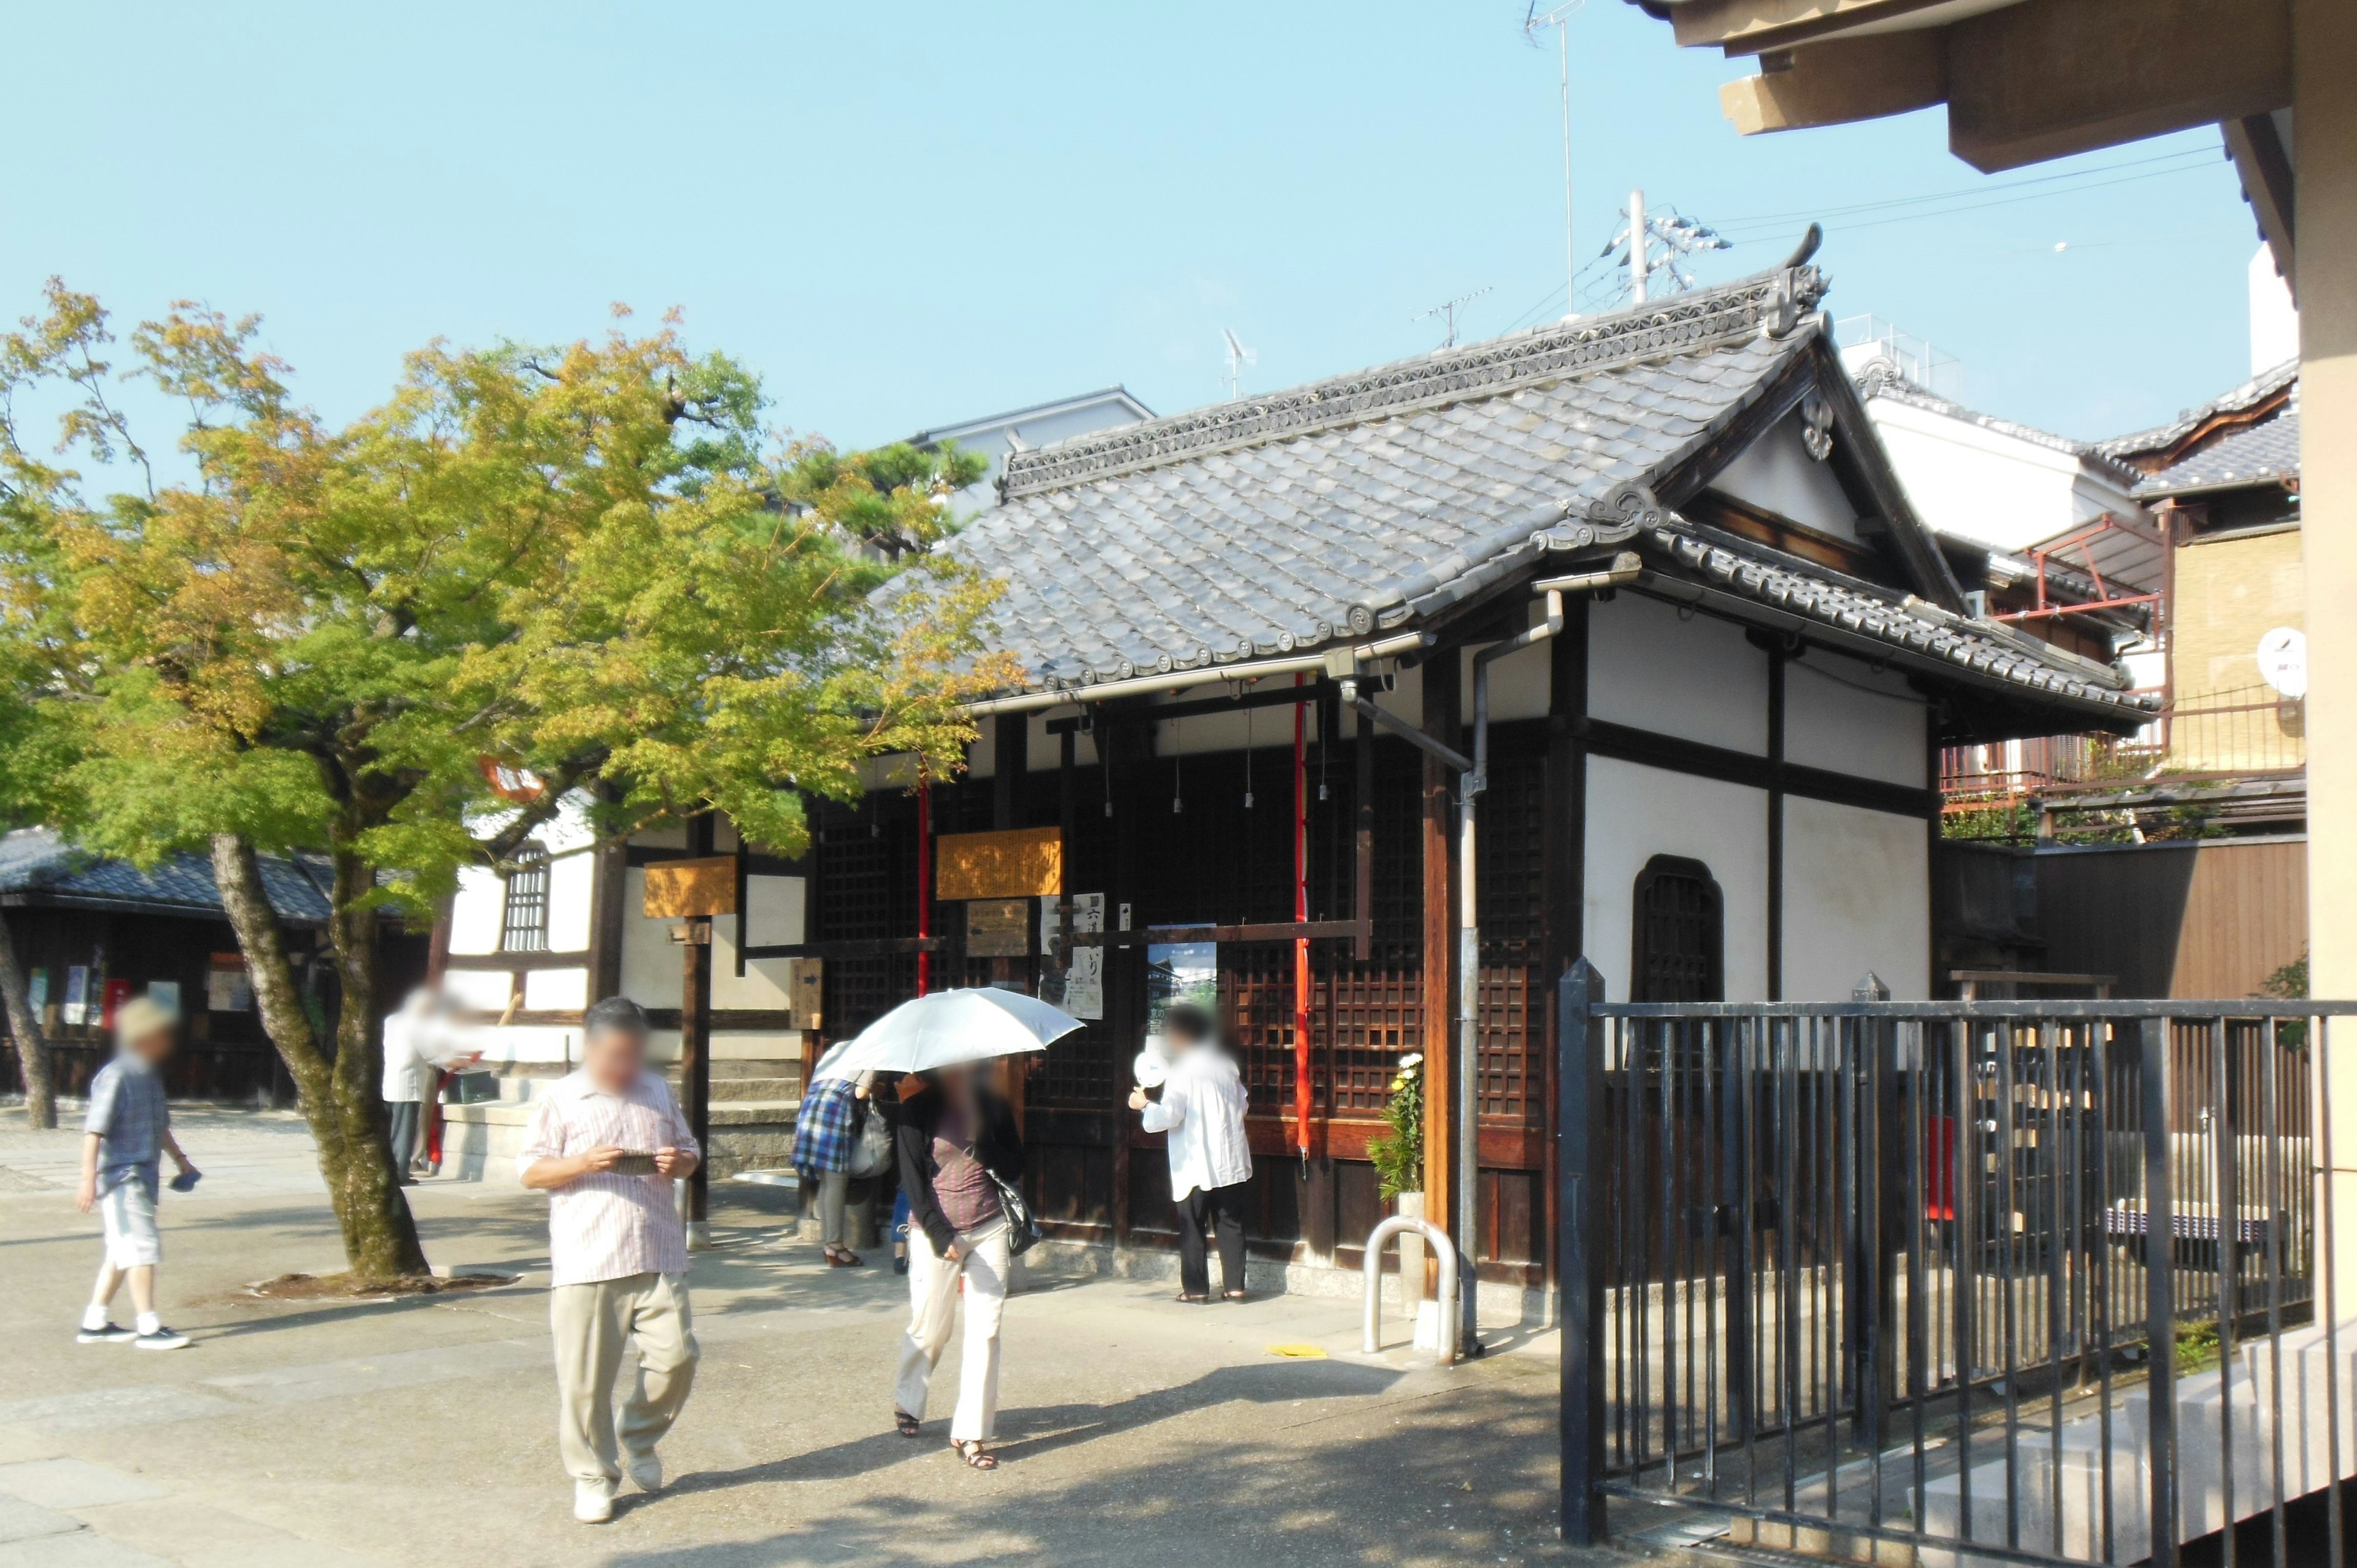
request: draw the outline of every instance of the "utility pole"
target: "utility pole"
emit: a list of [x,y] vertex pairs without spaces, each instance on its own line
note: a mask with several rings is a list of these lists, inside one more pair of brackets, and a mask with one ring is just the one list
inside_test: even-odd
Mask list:
[[1644,206],[1644,194],[1641,188],[1631,192],[1629,216],[1630,249],[1628,252],[1632,301],[1638,304],[1646,303],[1649,270],[1648,232]]

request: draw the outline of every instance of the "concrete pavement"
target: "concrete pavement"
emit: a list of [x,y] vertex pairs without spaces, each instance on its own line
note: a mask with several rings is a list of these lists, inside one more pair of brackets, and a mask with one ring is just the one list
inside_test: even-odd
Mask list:
[[[1568,1562],[1553,1534],[1555,1376],[1552,1339],[1505,1329],[1502,1353],[1454,1371],[1358,1355],[1354,1306],[1299,1297],[1184,1308],[1158,1283],[1113,1279],[1020,1294],[1006,1310],[999,1471],[968,1472],[945,1448],[957,1350],[945,1357],[924,1438],[910,1443],[890,1430],[888,1380],[906,1298],[884,1258],[864,1271],[830,1271],[788,1234],[785,1194],[734,1185],[716,1189],[716,1250],[699,1256],[693,1277],[704,1356],[694,1399],[663,1452],[675,1485],[598,1528],[576,1525],[554,1452],[542,1201],[511,1187],[431,1182],[413,1193],[437,1267],[519,1272],[519,1284],[481,1294],[383,1303],[268,1303],[241,1293],[248,1281],[341,1266],[333,1226],[300,1122],[288,1115],[186,1111],[178,1129],[208,1178],[195,1195],[165,1199],[164,1316],[198,1343],[170,1354],[72,1344],[73,1323],[97,1261],[97,1222],[71,1208],[75,1135],[0,1127],[0,1327],[14,1353],[0,1386],[0,1568],[354,1568],[354,1564],[597,1564],[603,1568],[782,1568],[785,1564],[1151,1561],[1157,1563]],[[1275,1344],[1314,1344],[1326,1359],[1280,1359]]]

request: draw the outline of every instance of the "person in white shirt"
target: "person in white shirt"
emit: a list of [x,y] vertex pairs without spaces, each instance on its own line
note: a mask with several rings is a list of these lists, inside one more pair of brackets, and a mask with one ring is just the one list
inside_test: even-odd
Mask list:
[[1245,1299],[1244,1206],[1253,1168],[1245,1128],[1247,1098],[1236,1063],[1215,1043],[1212,1021],[1201,1008],[1184,1003],[1172,1004],[1164,1018],[1164,1039],[1173,1059],[1157,1101],[1142,1087],[1134,1088],[1128,1103],[1140,1112],[1146,1132],[1166,1132],[1174,1203],[1179,1212],[1182,1303],[1199,1304],[1210,1300],[1206,1230],[1216,1230],[1225,1298],[1232,1302]]
[[387,1107],[389,1137],[395,1172],[402,1185],[414,1185],[414,1170],[420,1150],[420,1137],[424,1125],[423,1105],[435,1092],[435,1070],[418,1051],[417,1035],[425,1026],[431,1008],[430,993],[422,988],[410,993],[400,1009],[385,1017],[382,1033],[382,1096]]
[[[560,1402],[559,1450],[576,1482],[575,1518],[588,1524],[609,1520],[623,1461],[642,1492],[660,1491],[664,1474],[655,1448],[685,1406],[698,1356],[685,1278],[688,1265],[685,1232],[673,1197],[673,1180],[693,1172],[701,1151],[665,1080],[645,1066],[648,1024],[642,1009],[625,997],[601,1001],[586,1013],[582,1067],[537,1099],[519,1163],[524,1187],[550,1192],[551,1312]],[[613,1394],[627,1341],[634,1340],[640,1358],[637,1380],[617,1420]]]

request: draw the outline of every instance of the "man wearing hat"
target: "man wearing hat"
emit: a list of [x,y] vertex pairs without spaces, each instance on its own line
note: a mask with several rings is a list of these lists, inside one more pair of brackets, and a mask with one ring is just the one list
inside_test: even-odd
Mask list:
[[[162,1253],[156,1221],[160,1155],[169,1153],[184,1189],[197,1175],[170,1131],[168,1107],[158,1067],[174,1048],[178,1018],[152,997],[141,996],[121,1005],[113,1023],[116,1054],[91,1082],[77,1206],[82,1213],[100,1208],[105,1240],[105,1254],[77,1340],[81,1343],[128,1342],[142,1349],[175,1349],[188,1345],[188,1337],[162,1325],[156,1309],[155,1273]],[[127,1279],[136,1316],[135,1328],[125,1329],[111,1321],[110,1305],[118,1289]]]

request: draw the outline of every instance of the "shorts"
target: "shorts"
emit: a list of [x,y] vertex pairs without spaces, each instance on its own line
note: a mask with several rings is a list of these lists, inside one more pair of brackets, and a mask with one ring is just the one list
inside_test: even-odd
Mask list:
[[159,1264],[162,1251],[156,1216],[156,1201],[139,1179],[133,1177],[123,1180],[100,1198],[107,1262],[118,1270]]

